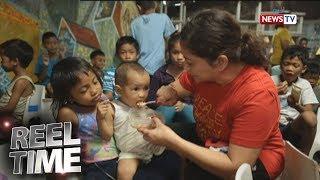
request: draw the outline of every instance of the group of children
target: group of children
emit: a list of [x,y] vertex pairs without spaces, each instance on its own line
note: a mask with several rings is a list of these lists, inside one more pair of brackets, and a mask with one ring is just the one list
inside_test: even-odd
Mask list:
[[[137,62],[140,50],[138,42],[132,36],[125,36],[120,38],[116,45],[116,55],[122,63],[117,68],[113,67],[104,69],[106,59],[104,53],[100,50],[93,51],[90,56],[91,64],[85,60],[74,57],[68,57],[61,60],[57,60],[52,57],[56,57],[57,38],[50,33],[45,33],[43,39],[44,45],[50,54],[45,66],[41,63],[45,62],[44,55],[40,56],[36,70],[37,74],[40,78],[38,83],[45,85],[51,84],[52,92],[54,112],[58,112],[57,120],[62,121],[71,121],[78,131],[77,135],[81,138],[82,142],[83,162],[106,169],[113,163],[118,156],[118,149],[122,152],[119,154],[118,179],[132,179],[139,164],[139,160],[146,162],[150,161],[153,155],[161,155],[164,151],[164,147],[153,145],[144,140],[142,135],[135,128],[131,126],[127,119],[130,108],[138,108],[138,103],[147,101],[150,82],[150,74]],[[14,114],[15,125],[22,125],[22,120],[27,100],[34,90],[34,84],[28,75],[26,69],[33,57],[33,50],[31,46],[23,40],[16,39],[7,41],[1,45],[1,62],[4,70],[14,72],[15,76],[0,100],[0,110],[9,114]],[[173,65],[170,72],[174,72],[178,70],[182,71],[182,65],[184,60],[180,50],[174,49],[176,52],[170,51],[171,60],[181,67],[177,69],[173,68],[178,65]],[[89,171],[85,176],[89,178],[96,169],[91,171],[88,167]],[[178,46],[180,39],[174,38],[174,46]],[[49,48],[46,37],[53,45]],[[175,58],[173,53],[178,53],[180,57]],[[104,166],[100,163],[104,161],[109,161]],[[179,74],[169,76],[177,78]],[[184,110],[181,106],[179,111]],[[173,63],[170,62],[166,67]],[[49,81],[45,79],[52,79]],[[100,165],[96,164],[98,161]]]
[[[314,109],[318,106],[318,101],[316,96],[310,83],[319,79],[319,72],[315,72],[313,68],[311,68],[311,64],[320,62],[314,62],[314,60],[307,60],[303,48],[297,45],[292,45],[285,49],[280,62],[281,74],[272,76],[272,78],[278,90],[281,106],[280,117],[280,127],[282,131],[283,138],[291,142],[303,152],[308,155],[315,137],[317,121]],[[303,78],[305,76],[309,77],[309,81]],[[318,74],[317,76],[310,75],[313,73]],[[319,70],[319,64],[317,69]]]
[[[160,156],[165,151],[164,147],[154,145],[144,140],[142,134],[138,132],[136,128],[131,125],[128,119],[130,109],[139,108],[139,103],[147,101],[150,83],[158,76],[152,76],[151,80],[148,72],[137,62],[139,57],[140,48],[138,43],[132,36],[123,36],[116,42],[116,56],[122,63],[116,68],[113,66],[104,70],[105,60],[105,54],[100,50],[96,50],[91,53],[90,57],[92,66],[85,60],[75,57],[68,57],[58,62],[53,68],[51,80],[53,91],[54,107],[54,111],[58,111],[57,119],[60,121],[70,121],[78,128],[78,136],[82,139],[83,153],[83,161],[88,164],[86,177],[90,177],[97,170],[91,166],[101,169],[108,169],[111,165],[117,156],[117,149],[120,149],[118,169],[118,179],[132,179],[138,167],[140,161],[147,163],[151,161],[153,155]],[[166,67],[173,63],[170,72],[183,71],[182,67],[184,59],[181,53],[180,47],[176,48],[174,52],[169,50],[172,61]],[[179,35],[175,33],[169,42],[179,47]],[[173,79],[177,78],[179,74],[175,76],[169,74]],[[180,55],[175,58],[175,53]],[[180,112],[185,108],[180,107]],[[100,164],[105,160],[106,164]],[[181,68],[175,69],[176,66]],[[157,91],[156,87],[153,92]]]

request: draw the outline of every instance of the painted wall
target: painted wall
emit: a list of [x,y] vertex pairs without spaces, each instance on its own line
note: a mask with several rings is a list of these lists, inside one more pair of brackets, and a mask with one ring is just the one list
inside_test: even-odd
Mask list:
[[[59,26],[61,17],[64,17],[66,20],[74,22],[82,26],[92,29],[96,34],[100,44],[102,51],[104,51],[109,61],[107,63],[108,66],[114,62],[115,44],[118,38],[121,36],[130,34],[130,22],[139,14],[134,1],[102,1],[58,0],[2,0],[0,3],[0,9],[6,6],[12,7],[14,13],[19,14],[30,21],[34,22],[33,31],[32,33],[27,30],[31,28],[24,24],[26,23],[16,22],[20,25],[11,26],[13,20],[9,18],[0,18],[0,43],[10,38],[16,37],[20,37],[27,40],[32,38],[33,46],[36,50],[35,60],[33,62],[31,70],[33,69],[36,58],[41,50],[41,35],[47,31],[52,31],[58,35]],[[85,58],[89,57],[90,51],[81,45],[78,45],[74,55],[79,55]],[[12,28],[16,31],[20,30],[23,32],[12,32]],[[21,27],[25,27],[26,30],[22,30]]]
[[[13,7],[8,4],[7,4],[2,1],[0,1],[0,43],[1,43],[9,39],[18,38],[22,39],[28,42],[34,49],[35,54],[33,59],[36,59],[38,53],[40,44],[39,45],[40,38],[39,23],[32,18],[26,16],[18,11]],[[30,72],[34,71],[33,70],[35,65],[35,61],[33,60],[27,69]],[[32,77],[33,80],[37,80],[36,79],[35,75],[32,75],[34,73],[29,73],[33,76]],[[13,73],[10,73],[10,76],[13,77]]]

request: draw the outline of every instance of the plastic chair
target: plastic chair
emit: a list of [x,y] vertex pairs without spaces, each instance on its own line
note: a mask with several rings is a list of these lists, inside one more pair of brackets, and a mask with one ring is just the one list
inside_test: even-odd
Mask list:
[[[316,133],[313,144],[309,153],[309,157],[314,160],[316,160],[315,156],[314,156],[316,152],[320,153],[320,106],[317,111],[317,128]],[[317,158],[319,158],[318,156]]]
[[52,98],[46,98],[41,100],[41,106],[40,117],[43,123],[52,123],[56,122],[56,121],[53,115],[51,107],[53,100]]
[[28,100],[26,106],[23,117],[23,125],[28,125],[31,118],[32,118],[36,117],[40,115],[41,105],[41,101],[44,97],[45,99],[45,86],[41,85],[35,85],[35,89],[33,95],[30,96]]
[[251,167],[249,164],[245,163],[243,163],[238,169],[236,173],[235,180],[253,180],[252,174]]
[[297,149],[288,141],[286,141],[285,146],[286,147],[285,152],[285,166],[280,179],[283,180],[298,180],[302,179],[313,180],[318,180],[319,178],[319,173],[317,163],[301,152]]

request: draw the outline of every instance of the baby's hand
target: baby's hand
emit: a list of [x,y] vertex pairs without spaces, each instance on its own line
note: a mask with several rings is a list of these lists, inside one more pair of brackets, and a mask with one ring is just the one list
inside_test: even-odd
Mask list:
[[44,52],[42,55],[44,65],[47,66],[48,66],[49,62],[49,56],[48,52]]

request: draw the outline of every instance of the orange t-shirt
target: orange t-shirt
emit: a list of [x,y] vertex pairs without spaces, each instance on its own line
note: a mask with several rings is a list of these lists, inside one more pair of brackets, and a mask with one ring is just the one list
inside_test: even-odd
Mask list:
[[187,90],[193,93],[194,99],[194,116],[196,120],[196,126],[197,134],[207,146],[217,147],[231,143],[237,145],[250,148],[262,148],[259,158],[264,165],[270,177],[274,178],[280,174],[284,167],[284,152],[285,148],[279,128],[280,105],[276,88],[270,76],[261,68],[253,66],[246,66],[233,81],[224,86],[219,85],[215,83],[207,82],[196,83],[188,72],[183,73],[179,79],[182,86]]

